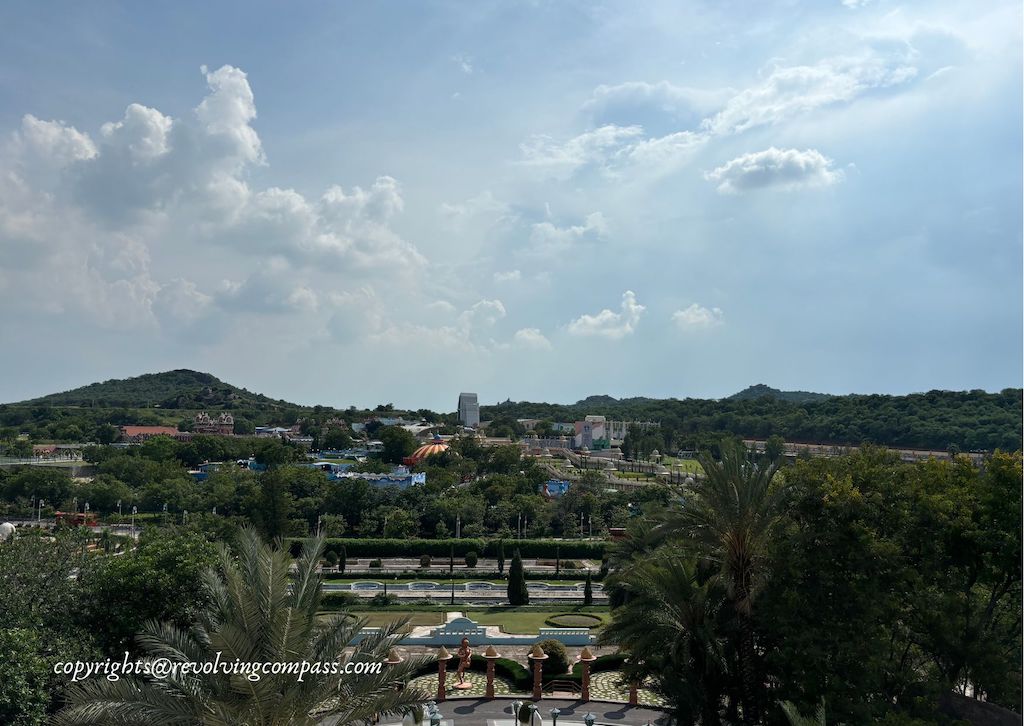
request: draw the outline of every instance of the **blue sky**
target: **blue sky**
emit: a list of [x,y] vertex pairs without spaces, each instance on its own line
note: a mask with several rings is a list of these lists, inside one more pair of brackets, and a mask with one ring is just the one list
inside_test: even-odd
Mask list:
[[482,400],[575,400],[589,394],[720,397],[754,383],[835,393],[1017,387],[1022,383],[1021,14],[1019,2],[893,2],[886,0],[816,0],[812,2],[608,3],[8,3],[0,8],[0,337],[6,342],[0,400],[17,400],[98,380],[181,367],[204,370],[253,390],[306,403],[454,407],[459,390],[478,391]]

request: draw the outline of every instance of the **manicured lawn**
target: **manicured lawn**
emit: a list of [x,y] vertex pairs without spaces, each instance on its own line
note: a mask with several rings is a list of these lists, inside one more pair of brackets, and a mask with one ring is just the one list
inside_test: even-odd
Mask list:
[[[505,633],[526,634],[536,634],[541,627],[550,627],[544,622],[553,615],[561,613],[568,613],[575,612],[573,607],[559,609],[543,610],[520,610],[513,608],[490,608],[486,610],[472,610],[466,613],[467,617],[483,625],[499,625]],[[608,613],[589,609],[585,611],[607,620]]]
[[680,463],[682,471],[686,472],[703,474],[703,468],[697,460],[693,459],[680,459],[669,456],[664,456],[661,463],[671,470],[675,465]]

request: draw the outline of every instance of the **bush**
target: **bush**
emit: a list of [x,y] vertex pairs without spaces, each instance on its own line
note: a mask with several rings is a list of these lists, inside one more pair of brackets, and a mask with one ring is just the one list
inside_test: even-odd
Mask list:
[[566,560],[562,560],[560,564],[561,569],[567,569],[571,570],[576,569],[581,569],[581,566],[579,562],[575,560],[568,559]]
[[337,553],[332,550],[328,550],[325,555],[324,559],[330,567],[335,567],[338,563],[339,559]]
[[399,599],[396,595],[380,592],[379,592],[370,599],[370,605],[374,607],[385,607],[397,604]]
[[373,568],[382,568],[382,563],[381,559],[373,559],[368,563],[368,567]]
[[420,555],[420,567],[424,569],[430,568],[432,560],[431,555],[427,554]]
[[475,568],[478,562],[478,556],[476,552],[471,550],[465,556],[465,563],[468,568]]
[[564,674],[568,671],[570,663],[568,653],[564,644],[557,640],[550,639],[539,642],[539,645],[548,658],[543,664],[543,672],[549,676],[559,676]]
[[328,592],[323,594],[321,602],[321,607],[326,610],[345,609],[357,604],[360,599],[359,596],[352,592],[340,591],[336,592]]

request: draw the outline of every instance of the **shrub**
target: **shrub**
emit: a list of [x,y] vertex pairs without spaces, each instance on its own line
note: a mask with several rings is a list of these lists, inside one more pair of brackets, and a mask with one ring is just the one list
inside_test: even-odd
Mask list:
[[370,605],[374,607],[385,607],[397,604],[399,599],[396,595],[390,594],[383,592],[379,592],[370,599]]
[[427,554],[420,555],[420,567],[426,569],[431,567],[432,560],[431,555]]
[[338,563],[338,555],[332,550],[328,550],[325,555],[325,559],[329,567],[335,567]]
[[581,569],[581,566],[579,562],[575,560],[568,559],[561,561],[561,569],[567,569],[571,570],[576,569]]
[[465,563],[468,568],[475,568],[477,564],[478,560],[478,556],[476,552],[471,550],[465,556]]
[[352,592],[339,591],[325,593],[322,597],[321,605],[325,610],[340,609],[344,609],[356,604],[360,600],[359,596]]
[[543,664],[543,669],[546,674],[552,676],[556,676],[564,674],[568,671],[570,663],[568,653],[564,644],[557,640],[550,639],[541,641],[539,645],[548,658]]
[[382,563],[381,559],[374,559],[369,561],[368,567],[373,568],[382,568]]

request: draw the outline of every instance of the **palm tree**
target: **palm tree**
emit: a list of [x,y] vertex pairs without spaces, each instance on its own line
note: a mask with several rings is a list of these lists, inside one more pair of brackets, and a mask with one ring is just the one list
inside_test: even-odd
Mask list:
[[785,715],[790,726],[827,726],[824,699],[816,710],[814,717],[807,717],[803,716],[792,702],[786,701],[779,704]]
[[728,442],[721,445],[721,462],[715,462],[710,456],[702,455],[699,459],[706,475],[680,490],[681,506],[667,517],[661,535],[669,537],[678,537],[700,557],[719,567],[737,623],[739,641],[737,649],[741,681],[741,699],[744,723],[760,723],[764,688],[757,664],[753,623],[754,604],[767,576],[767,550],[783,510],[785,489],[771,485],[778,466],[774,461],[760,466],[749,460],[745,448],[737,443]]
[[268,726],[282,724],[310,726],[326,719],[339,726],[365,722],[378,713],[399,713],[428,698],[416,689],[402,687],[423,662],[412,658],[382,666],[379,673],[345,674],[345,663],[384,664],[405,622],[394,623],[350,648],[349,644],[364,623],[345,613],[319,619],[323,583],[315,571],[325,545],[322,538],[308,541],[291,577],[288,572],[293,562],[288,552],[264,543],[253,530],[241,531],[236,558],[226,546],[220,545],[218,567],[207,572],[204,581],[213,602],[192,627],[184,629],[168,623],[148,623],[137,642],[151,664],[162,658],[171,663],[251,663],[322,664],[301,679],[294,671],[255,677],[241,673],[173,673],[164,679],[134,676],[111,682],[101,677],[72,684],[66,694],[67,704],[53,719],[61,726],[106,724],[160,726]]
[[652,676],[658,689],[673,704],[676,718],[682,723],[715,726],[720,723],[720,708],[726,680],[727,659],[723,650],[724,639],[719,636],[720,616],[726,597],[716,575],[705,578],[691,559],[678,549],[663,547],[630,565],[610,578],[615,586],[627,594],[624,605],[614,610],[612,623],[604,629],[599,637],[601,643],[622,645],[633,655],[630,675],[636,679]]

